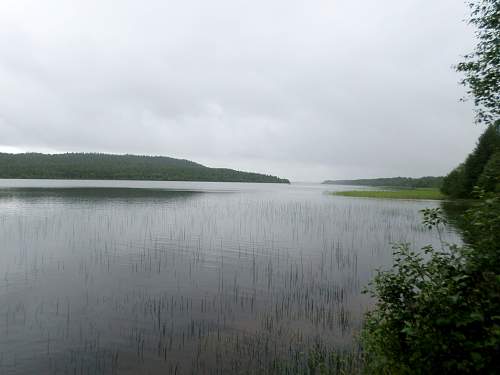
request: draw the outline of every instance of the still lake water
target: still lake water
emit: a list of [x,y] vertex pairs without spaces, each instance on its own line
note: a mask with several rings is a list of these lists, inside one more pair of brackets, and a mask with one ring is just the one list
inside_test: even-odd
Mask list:
[[[370,305],[369,298],[361,293],[377,267],[391,264],[391,241],[411,242],[417,247],[438,243],[436,234],[423,229],[419,209],[438,206],[438,202],[359,199],[328,195],[324,192],[349,188],[340,186],[178,182],[17,180],[0,180],[0,374],[217,374],[277,372],[277,363],[293,363],[297,372],[306,367],[306,352],[313,347],[324,346],[354,352],[353,338],[359,330],[362,315]],[[450,229],[445,234],[445,241],[458,242],[458,235]]]

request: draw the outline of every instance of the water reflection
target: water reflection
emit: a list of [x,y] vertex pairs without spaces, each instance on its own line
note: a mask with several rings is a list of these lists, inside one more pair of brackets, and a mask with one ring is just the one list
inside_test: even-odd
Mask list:
[[[436,203],[363,200],[323,195],[318,188],[264,187],[247,190],[230,189],[231,193],[215,193],[211,190],[182,191],[117,188],[2,189],[0,196],[0,374],[66,374],[264,373],[296,373],[306,369],[308,348],[326,346],[355,353],[351,338],[359,329],[361,315],[370,302],[360,292],[371,276],[375,267],[390,263],[390,241],[407,241],[419,246],[438,242],[436,238],[421,226],[418,210]],[[445,238],[451,242],[457,238],[452,231]]]
[[0,200],[19,199],[30,201],[40,199],[46,200],[50,199],[63,200],[63,199],[75,202],[83,200],[94,201],[100,201],[119,200],[125,202],[183,199],[204,193],[199,191],[181,191],[162,189],[119,188],[111,188],[107,187],[95,188],[84,187],[64,188],[39,188],[27,187],[25,188],[18,188],[0,189]]

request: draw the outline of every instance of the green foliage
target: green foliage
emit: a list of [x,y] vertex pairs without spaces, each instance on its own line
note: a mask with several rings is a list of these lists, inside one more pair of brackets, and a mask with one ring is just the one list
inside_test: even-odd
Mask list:
[[341,350],[335,351],[329,350],[317,344],[313,349],[308,352],[307,359],[308,371],[303,373],[314,375],[353,375],[362,373],[362,360],[360,351],[345,351]]
[[[500,196],[484,196],[481,203],[467,212],[468,229],[466,235],[468,245],[461,247],[443,244],[442,249],[437,250],[430,246],[424,247],[421,252],[412,251],[409,244],[397,244],[394,248],[394,267],[388,271],[379,271],[369,289],[377,301],[375,309],[368,314],[362,336],[363,345],[367,354],[367,372],[375,374],[450,374],[473,373],[498,374],[500,369],[498,355],[500,351]],[[439,209],[424,210],[425,226],[442,230],[443,220]]]
[[477,185],[479,179],[486,165],[491,157],[498,151],[500,151],[500,123],[498,124],[489,126],[480,137],[474,150],[467,158],[464,165],[465,165],[464,171],[465,175],[465,188],[470,194],[473,190],[473,187]]
[[273,361],[271,367],[265,371],[258,372],[264,374],[280,374],[329,375],[354,375],[363,373],[363,366],[362,353],[359,347],[351,348],[335,348],[337,349],[328,348],[321,344],[315,343],[307,350],[294,353],[294,360],[284,360],[277,358]]
[[465,165],[462,163],[448,174],[444,179],[441,189],[442,192],[447,195],[454,198],[465,198],[469,195],[465,187]]
[[469,0],[468,2],[471,9],[471,14],[470,23],[474,25],[477,29],[476,35],[478,42],[474,52],[466,56],[464,61],[457,65],[457,70],[465,75],[462,83],[470,88],[468,92],[473,98],[477,109],[477,118],[478,122],[492,123],[499,119],[500,113],[500,4],[498,0]]
[[[500,136],[500,24],[500,2],[496,0],[475,0],[469,2],[472,12],[471,23],[478,27],[476,51],[456,68],[465,74],[464,84],[468,85],[477,107],[478,121],[489,124],[474,150],[461,165],[444,178],[442,191],[455,197],[479,197],[479,202],[469,209],[459,224],[464,233],[465,245],[461,247],[443,244],[439,251],[428,245],[419,252],[412,251],[409,244],[397,244],[394,249],[394,265],[391,270],[378,272],[370,289],[377,302],[374,310],[368,314],[363,333],[363,343],[367,356],[367,372],[373,374],[500,374],[500,193],[498,193]],[[441,232],[443,223],[439,209],[424,210],[424,224]],[[478,184],[489,193],[478,189]]]
[[322,183],[324,184],[347,185],[370,186],[389,187],[422,188],[440,188],[444,177],[437,177],[427,176],[419,178],[399,177],[368,179],[346,180],[327,180]]
[[489,270],[500,276],[500,194],[496,193],[485,193],[479,190],[476,192],[481,200],[479,204],[468,210],[465,215],[464,239],[469,246],[465,248],[468,252],[469,260],[471,261],[470,266],[474,266],[477,271],[481,272]]
[[482,173],[478,180],[478,186],[485,191],[500,192],[500,149],[491,156],[484,168]]
[[186,160],[155,156],[116,155],[89,153],[74,153],[49,155],[36,153],[16,154],[0,153],[0,178],[53,179],[81,179],[140,180],[206,181],[255,182],[289,183],[288,180],[266,175],[219,168],[209,168],[197,163]]
[[438,189],[423,189],[413,189],[395,190],[379,191],[361,190],[345,191],[333,192],[332,195],[352,197],[374,198],[393,199],[426,199],[437,200],[446,198]]
[[439,234],[441,231],[441,226],[447,224],[447,219],[443,216],[442,212],[439,208],[435,208],[431,209],[428,208],[421,210],[423,217],[423,225],[429,229],[436,228]]
[[[441,190],[444,193],[454,198],[471,198],[473,195],[473,189],[475,185],[480,185],[479,180],[483,176],[483,172],[493,156],[500,152],[500,121],[495,124],[488,126],[484,133],[480,136],[476,146],[472,153],[466,158],[465,162],[451,172],[444,178]],[[490,175],[490,179],[485,176],[483,178],[483,186],[486,191],[494,191],[496,186],[492,183],[498,175]],[[488,174],[496,172],[500,170],[495,168],[494,160],[488,168]]]
[[[470,198],[473,194],[473,186],[480,185],[487,191],[495,191],[497,187],[498,171],[498,156],[490,163],[491,158],[500,151],[500,2],[496,0],[468,0],[471,11],[470,23],[476,27],[477,44],[474,52],[466,56],[464,61],[457,65],[457,71],[464,73],[463,84],[469,87],[468,93],[474,98],[477,114],[477,122],[484,122],[489,125],[479,140],[475,149],[467,158],[463,164],[451,172],[443,181],[442,192],[456,198]],[[486,173],[486,165],[489,165]]]

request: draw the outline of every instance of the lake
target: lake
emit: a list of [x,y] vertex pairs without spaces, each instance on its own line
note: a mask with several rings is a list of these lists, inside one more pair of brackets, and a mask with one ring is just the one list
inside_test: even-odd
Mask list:
[[[363,313],[369,308],[371,301],[362,291],[378,267],[391,265],[391,242],[411,242],[417,249],[428,244],[439,245],[438,236],[422,227],[420,209],[439,206],[439,202],[360,199],[329,195],[324,192],[353,187],[313,184],[268,184],[114,181],[0,180],[0,374],[183,374],[296,373],[307,369],[307,352],[314,348],[327,348],[345,353],[356,353],[354,338],[359,331]],[[444,241],[459,242],[459,237],[451,228],[444,233]]]

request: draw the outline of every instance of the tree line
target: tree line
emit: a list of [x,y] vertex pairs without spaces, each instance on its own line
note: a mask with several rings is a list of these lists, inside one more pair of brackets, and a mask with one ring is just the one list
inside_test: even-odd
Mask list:
[[426,176],[418,178],[402,177],[381,178],[367,179],[341,180],[327,180],[322,183],[324,184],[347,185],[389,187],[419,188],[440,188],[443,182],[443,177]]
[[94,153],[80,153],[50,154],[32,153],[16,154],[0,153],[0,178],[25,179],[60,179],[135,180],[186,181],[250,182],[283,183],[289,183],[289,180],[274,176],[256,173],[246,172],[223,168],[210,168],[188,160],[157,156],[121,155]]
[[474,194],[474,186],[486,192],[500,192],[500,121],[497,121],[493,124],[489,125],[479,139],[475,148],[461,164],[452,171],[444,178],[441,190],[445,194],[453,198],[472,198]]

